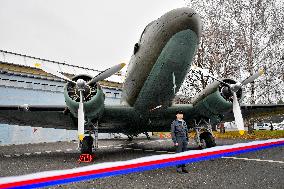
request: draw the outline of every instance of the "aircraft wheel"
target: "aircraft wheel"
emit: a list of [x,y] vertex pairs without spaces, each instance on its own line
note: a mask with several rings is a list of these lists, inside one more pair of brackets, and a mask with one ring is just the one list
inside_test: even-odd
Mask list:
[[200,141],[202,146],[199,148],[204,147],[201,149],[208,148],[216,146],[215,139],[212,135],[212,134],[208,132],[203,132],[205,133],[200,134]]
[[83,140],[82,139],[81,148],[81,154],[92,154],[92,153],[93,137],[91,136],[85,136]]
[[206,147],[206,143],[205,139],[201,139],[200,142],[199,149],[205,149]]

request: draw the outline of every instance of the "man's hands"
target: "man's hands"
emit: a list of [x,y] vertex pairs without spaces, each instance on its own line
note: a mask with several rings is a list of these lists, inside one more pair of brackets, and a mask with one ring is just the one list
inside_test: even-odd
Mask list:
[[176,146],[178,146],[178,143],[173,144]]

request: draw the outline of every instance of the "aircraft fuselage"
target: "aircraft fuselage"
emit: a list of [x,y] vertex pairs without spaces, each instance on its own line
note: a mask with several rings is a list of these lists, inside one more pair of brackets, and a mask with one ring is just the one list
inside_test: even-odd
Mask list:
[[[193,10],[189,8],[180,8],[171,11],[147,25],[143,32],[139,41],[135,46],[134,52],[129,63],[125,82],[123,88],[122,101],[121,99],[122,107],[118,108],[116,112],[114,106],[108,111],[107,106],[101,121],[101,125],[100,130],[102,131],[110,129],[115,132],[126,131],[130,133],[146,131],[168,131],[171,122],[174,118],[177,107],[173,106],[172,102],[184,79],[190,66],[199,43],[201,32],[201,23],[199,15]],[[180,105],[179,108],[190,114],[192,110],[192,105],[184,105],[181,109]],[[111,124],[106,123],[111,119]]]
[[192,9],[186,8],[181,8],[170,11],[158,19],[150,23],[143,32],[136,48],[136,51],[132,56],[128,67],[126,79],[123,88],[122,103],[133,107],[140,112],[147,113],[154,108],[162,106],[163,109],[171,106],[175,94],[179,89],[186,75],[191,63],[199,42],[201,31],[201,22],[199,17]]

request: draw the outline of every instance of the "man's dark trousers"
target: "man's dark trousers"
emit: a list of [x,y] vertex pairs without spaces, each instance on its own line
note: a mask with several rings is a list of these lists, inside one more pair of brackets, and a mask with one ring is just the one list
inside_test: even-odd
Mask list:
[[[176,153],[187,151],[187,148],[188,142],[186,137],[177,137],[177,140],[178,146],[176,146]],[[185,164],[181,164],[176,166],[177,167],[177,171],[183,171],[181,170],[185,169]]]

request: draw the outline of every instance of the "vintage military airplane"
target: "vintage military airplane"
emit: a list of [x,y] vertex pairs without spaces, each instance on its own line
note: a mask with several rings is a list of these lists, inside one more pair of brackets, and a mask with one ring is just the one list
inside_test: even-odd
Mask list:
[[[201,34],[201,21],[199,15],[193,10],[189,8],[180,8],[171,11],[146,26],[139,41],[134,48],[134,52],[129,63],[121,101],[121,105],[111,106],[104,105],[105,96],[98,82],[110,76],[120,70],[125,64],[117,65],[101,73],[93,78],[88,75],[78,75],[70,79],[45,65],[39,67],[47,72],[65,80],[67,83],[64,89],[64,94],[66,106],[50,105],[38,105],[0,106],[0,123],[69,129],[78,130],[78,136],[82,153],[91,153],[93,149],[97,147],[97,132],[123,133],[131,137],[144,132],[154,132],[169,131],[171,122],[175,117],[175,111],[180,110],[185,111],[185,120],[194,126],[197,132],[197,140],[199,145],[210,147],[215,146],[214,138],[209,125],[218,123],[225,119],[232,119],[232,109],[239,130],[243,135],[244,127],[241,109],[245,110],[247,116],[252,113],[256,116],[267,112],[272,113],[283,113],[284,106],[268,105],[246,105],[239,106],[239,101],[242,96],[242,86],[254,81],[262,72],[262,70],[242,82],[237,82],[231,79],[218,79],[207,87],[193,100],[192,104],[173,104],[173,100],[187,73],[198,46]],[[203,70],[197,67],[192,68],[206,75]],[[205,128],[204,133],[199,131]]]

